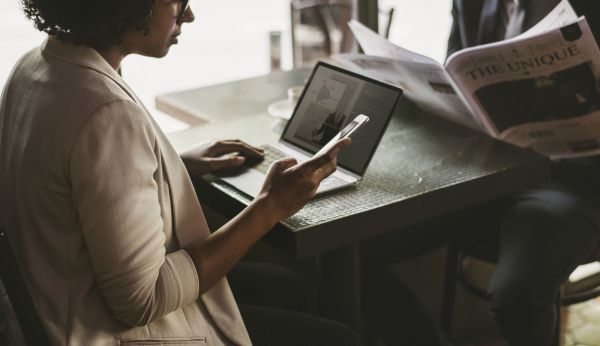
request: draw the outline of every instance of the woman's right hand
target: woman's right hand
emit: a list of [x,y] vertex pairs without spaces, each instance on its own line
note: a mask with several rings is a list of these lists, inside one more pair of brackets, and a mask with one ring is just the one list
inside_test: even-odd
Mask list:
[[218,230],[206,237],[199,239],[185,249],[190,255],[195,265],[200,284],[200,292],[204,293],[223,277],[264,234],[271,230],[276,223],[300,210],[314,195],[321,181],[336,170],[336,157],[340,149],[350,143],[349,139],[339,141],[331,150],[298,165],[294,159],[283,159],[272,164],[269,170],[261,192],[249,207],[244,210]]
[[350,139],[346,138],[337,142],[329,151],[320,156],[312,158],[299,164],[295,159],[291,158],[282,159],[275,162],[270,167],[261,191],[256,200],[266,202],[271,216],[276,217],[275,223],[294,214],[302,208],[308,201],[314,197],[320,182],[334,172],[337,167],[337,155],[340,150],[351,143]]

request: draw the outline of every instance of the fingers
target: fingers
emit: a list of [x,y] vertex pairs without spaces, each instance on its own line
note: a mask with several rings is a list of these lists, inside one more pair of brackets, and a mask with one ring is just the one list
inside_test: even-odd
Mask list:
[[237,140],[223,140],[215,143],[211,155],[218,156],[230,153],[237,152],[241,155],[246,156],[260,157],[261,159],[263,156],[263,151],[244,142]]
[[319,182],[326,178],[337,170],[337,163],[335,159],[335,158],[331,161],[327,161],[327,163],[323,165],[315,171],[315,177]]
[[232,156],[230,157],[208,158],[204,159],[206,163],[207,167],[210,172],[231,168],[238,167],[244,164],[246,158],[239,156]]
[[336,171],[337,167],[337,156],[340,150],[345,147],[349,145],[352,141],[348,138],[340,140],[333,145],[329,150],[303,163],[305,169],[313,171],[314,177],[320,181],[324,179],[331,174]]
[[278,176],[281,176],[284,171],[288,169],[297,165],[297,161],[292,158],[285,158],[276,161],[272,163],[267,172],[265,180],[265,184],[268,185],[274,180],[278,179]]
[[340,150],[350,145],[352,141],[350,138],[343,138],[345,139],[341,139],[338,141],[336,143],[328,152],[331,157],[337,156]]
[[299,167],[300,170],[304,170],[304,175],[310,176],[318,182],[319,182],[336,171],[337,167],[337,161],[335,155],[333,158],[329,158],[329,155],[323,155],[323,156],[311,159],[300,164]]
[[346,138],[338,141],[329,149],[322,153],[320,153],[309,161],[316,166],[319,166],[327,164],[327,162],[332,160],[336,158],[340,150],[347,146],[351,144],[350,138]]
[[293,158],[283,158],[272,163],[271,167],[269,169],[269,174],[271,174],[271,171],[276,172],[281,172],[286,170],[296,165],[297,165],[297,160]]

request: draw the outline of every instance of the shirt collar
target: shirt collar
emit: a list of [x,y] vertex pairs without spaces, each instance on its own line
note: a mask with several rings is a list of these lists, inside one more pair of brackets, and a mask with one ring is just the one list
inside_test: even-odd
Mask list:
[[133,91],[121,77],[118,73],[95,49],[82,45],[76,45],[68,42],[64,42],[53,36],[49,36],[41,45],[42,54],[65,62],[93,70],[111,79],[130,95],[134,101],[138,102],[138,98]]

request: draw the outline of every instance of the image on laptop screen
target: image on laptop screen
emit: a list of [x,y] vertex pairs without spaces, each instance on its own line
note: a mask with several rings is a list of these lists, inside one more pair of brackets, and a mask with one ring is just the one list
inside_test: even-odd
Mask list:
[[359,113],[369,115],[369,122],[352,136],[352,145],[341,151],[338,157],[338,165],[356,174],[363,174],[371,157],[374,152],[389,121],[396,104],[402,92],[397,88],[319,62],[300,101],[282,136],[284,141],[298,146],[314,154]]

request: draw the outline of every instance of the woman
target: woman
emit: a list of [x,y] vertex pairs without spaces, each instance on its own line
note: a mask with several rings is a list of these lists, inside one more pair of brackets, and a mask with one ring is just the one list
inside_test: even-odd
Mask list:
[[[303,315],[283,312],[249,314],[252,328],[249,335],[224,276],[249,248],[280,220],[295,213],[313,196],[320,181],[336,169],[336,153],[350,141],[342,141],[326,155],[300,164],[289,158],[272,164],[259,197],[235,218],[218,230],[210,234],[188,175],[198,176],[214,170],[243,164],[243,157],[223,158],[224,154],[262,155],[258,150],[238,141],[226,141],[190,150],[179,157],[142,104],[118,73],[123,58],[131,53],[162,58],[177,41],[183,25],[195,19],[186,0],[115,0],[93,1],[57,0],[23,0],[25,12],[49,38],[39,47],[26,54],[16,65],[3,92],[0,110],[0,221],[6,229],[43,324],[54,344],[173,344],[246,345],[260,337],[271,338],[275,344],[355,343],[349,332],[339,325]],[[276,334],[288,320],[306,328],[288,328],[289,335]],[[262,318],[273,325],[259,323]]]

